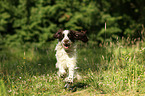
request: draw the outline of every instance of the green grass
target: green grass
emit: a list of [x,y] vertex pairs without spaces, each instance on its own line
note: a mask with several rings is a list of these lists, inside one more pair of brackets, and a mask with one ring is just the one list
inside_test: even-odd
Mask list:
[[143,41],[139,41],[135,43],[134,41],[126,40],[121,40],[120,42],[118,41],[115,43],[109,42],[98,45],[90,43],[88,44],[83,44],[79,42],[77,54],[78,54],[77,61],[78,66],[80,69],[78,70],[83,78],[81,81],[74,82],[74,87],[77,87],[77,90],[74,92],[69,91],[64,89],[65,82],[57,76],[57,70],[55,67],[56,60],[55,57],[55,50],[54,52],[55,45],[53,44],[46,46],[41,47],[43,48],[37,48],[33,47],[28,49],[22,48],[21,49],[17,48],[3,48],[0,52],[0,61],[1,59],[0,66],[0,95],[7,96],[34,96],[63,95],[77,95],[81,96],[98,95],[134,95],[145,94],[145,46]]

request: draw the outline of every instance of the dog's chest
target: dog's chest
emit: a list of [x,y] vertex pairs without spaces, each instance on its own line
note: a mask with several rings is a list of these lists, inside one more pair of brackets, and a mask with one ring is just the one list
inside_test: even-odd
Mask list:
[[69,52],[67,52],[63,49],[65,48],[62,48],[62,46],[58,44],[58,46],[57,44],[55,51],[56,49],[56,54],[57,64],[65,67],[75,66],[76,64],[76,52],[73,50]]

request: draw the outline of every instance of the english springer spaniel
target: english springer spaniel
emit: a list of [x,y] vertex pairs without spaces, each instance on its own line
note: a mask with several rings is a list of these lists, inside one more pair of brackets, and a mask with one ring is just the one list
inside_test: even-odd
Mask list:
[[[85,44],[88,40],[88,39],[86,35],[86,32],[85,31],[77,32],[79,31],[68,30],[64,30],[60,29],[59,31],[58,29],[58,32],[54,34],[54,38],[58,39],[58,43],[55,49],[56,51],[56,55],[55,55],[57,60],[56,67],[57,68],[59,69],[58,74],[59,76],[64,78],[65,77],[66,77],[64,81],[68,83],[73,83],[73,81],[75,73],[74,71],[76,67],[76,47],[75,40],[80,40],[84,42]],[[77,75],[76,78],[78,77]],[[68,74],[67,72],[68,70]]]

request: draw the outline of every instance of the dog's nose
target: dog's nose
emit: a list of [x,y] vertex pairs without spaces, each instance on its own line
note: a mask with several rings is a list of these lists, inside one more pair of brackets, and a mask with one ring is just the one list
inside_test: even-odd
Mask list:
[[69,43],[69,40],[65,39],[64,42],[65,43]]

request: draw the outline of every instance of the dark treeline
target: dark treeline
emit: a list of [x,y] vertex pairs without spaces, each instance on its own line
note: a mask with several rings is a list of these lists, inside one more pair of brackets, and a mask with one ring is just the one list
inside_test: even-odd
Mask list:
[[[138,38],[143,38],[144,32],[145,18],[145,0],[117,0],[119,1],[113,0],[0,0],[0,45],[9,45],[9,46],[29,44],[41,45],[49,41],[53,41],[53,35],[59,28],[66,29],[78,30],[78,31],[82,30],[86,30],[91,42],[95,42],[102,41],[112,38],[120,37],[125,36],[123,37]],[[105,21],[107,25],[107,29],[105,34],[105,32]]]

